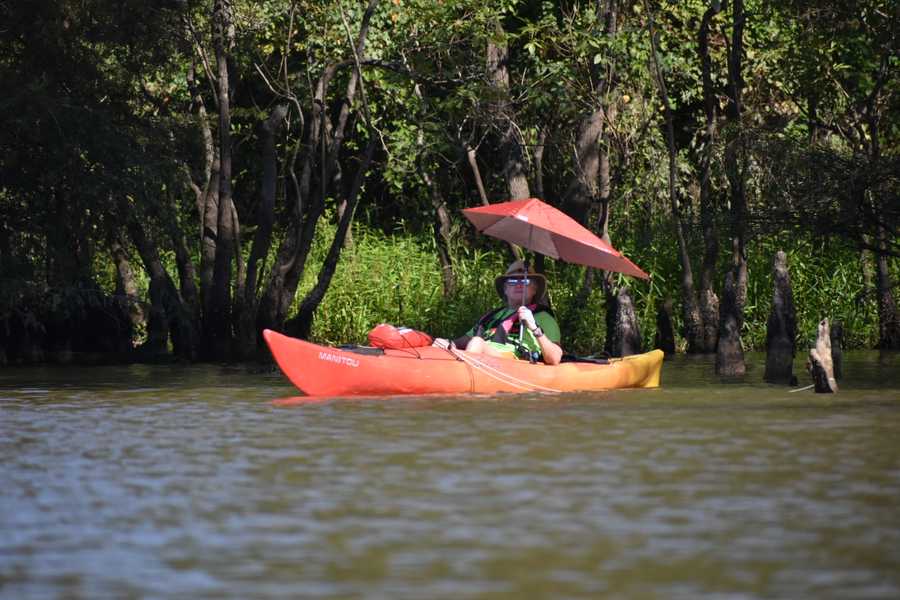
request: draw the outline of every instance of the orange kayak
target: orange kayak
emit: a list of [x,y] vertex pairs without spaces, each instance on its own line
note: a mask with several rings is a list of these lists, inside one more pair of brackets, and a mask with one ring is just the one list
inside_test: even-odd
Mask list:
[[341,348],[322,346],[286,336],[270,330],[263,330],[264,337],[278,365],[291,382],[304,393],[311,396],[373,396],[443,394],[447,395],[540,392],[556,393],[568,391],[658,387],[664,353],[659,350],[612,360],[607,364],[574,362],[551,366],[513,359],[497,358],[455,350],[446,350],[429,346],[405,349]]

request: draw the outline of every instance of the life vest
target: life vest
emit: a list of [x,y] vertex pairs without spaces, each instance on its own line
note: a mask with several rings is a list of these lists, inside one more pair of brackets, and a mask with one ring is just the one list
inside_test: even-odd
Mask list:
[[432,345],[433,337],[426,333],[409,328],[403,327],[398,327],[385,323],[381,323],[368,332],[368,339],[371,346],[387,349],[405,349]]
[[[519,322],[518,312],[514,311],[511,315],[500,317],[509,307],[500,307],[491,311],[480,318],[476,324],[474,334],[484,339],[500,343],[508,343],[510,334],[514,327],[518,326],[516,331],[522,326]],[[546,312],[552,316],[553,314],[549,307],[535,304],[532,304],[527,307],[536,315],[541,312]]]

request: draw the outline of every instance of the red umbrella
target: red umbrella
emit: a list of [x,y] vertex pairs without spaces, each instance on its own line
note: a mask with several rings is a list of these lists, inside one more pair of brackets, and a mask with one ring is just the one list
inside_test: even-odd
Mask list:
[[617,250],[559,210],[537,199],[511,201],[462,210],[465,215],[481,232],[554,258],[603,270],[618,272],[640,278],[649,279],[649,275],[642,270]]

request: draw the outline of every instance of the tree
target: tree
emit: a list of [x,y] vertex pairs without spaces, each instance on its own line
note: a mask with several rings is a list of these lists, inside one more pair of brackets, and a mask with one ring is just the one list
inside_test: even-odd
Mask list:
[[[41,344],[54,351],[110,349],[108,342],[96,338],[99,332],[107,331],[116,351],[128,346],[131,331],[125,303],[106,295],[98,286],[95,260],[108,251],[109,240],[121,239],[125,224],[117,207],[127,197],[142,199],[135,211],[153,211],[157,192],[170,183],[167,160],[154,153],[166,136],[165,116],[134,111],[141,105],[155,66],[166,65],[174,43],[167,33],[178,17],[177,11],[165,6],[148,7],[136,0],[114,6],[101,2],[34,2],[3,5],[5,27],[0,34],[0,74],[12,92],[5,98],[0,139],[0,207],[7,250],[1,258],[4,273],[16,273],[28,293],[13,300],[35,317],[35,331],[53,322],[61,325],[46,329]],[[25,218],[13,216],[23,205],[29,207]],[[180,144],[180,138],[165,140],[169,146]],[[120,334],[108,333],[108,326],[116,327]]]
[[725,171],[729,182],[732,243],[732,260],[731,270],[726,277],[724,296],[720,309],[720,323],[717,350],[716,373],[726,375],[740,375],[746,372],[740,335],[744,317],[743,313],[747,295],[747,259],[746,252],[747,230],[747,171],[749,163],[745,146],[746,140],[742,119],[744,110],[743,89],[744,29],[747,17],[743,0],[731,0],[731,33],[728,53],[727,120],[725,147]]
[[[804,193],[803,197],[795,195],[782,212],[784,219],[813,226],[821,232],[852,237],[860,247],[874,252],[877,272],[875,282],[879,319],[879,348],[900,349],[900,314],[895,301],[889,266],[890,255],[897,256],[898,223],[900,219],[897,198],[896,162],[900,145],[896,123],[900,110],[900,39],[898,35],[898,14],[893,3],[875,0],[847,5],[823,5],[805,0],[791,0],[776,11],[787,34],[783,43],[787,49],[783,79],[800,115],[799,123],[811,146],[809,151],[798,150],[812,168],[798,167],[805,176],[791,178],[793,191]],[[837,174],[836,188],[824,188],[820,184]]]

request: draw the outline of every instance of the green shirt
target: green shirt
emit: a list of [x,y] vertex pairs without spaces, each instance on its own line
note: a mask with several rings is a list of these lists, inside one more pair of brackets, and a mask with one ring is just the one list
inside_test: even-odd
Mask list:
[[[561,334],[559,326],[552,314],[543,310],[539,310],[534,313],[536,324],[542,329],[545,336],[555,343],[560,344]],[[496,330],[502,322],[515,313],[517,309],[507,307],[495,315],[484,331],[483,338],[488,341],[493,341]],[[538,341],[527,327],[523,327],[524,334],[521,341],[530,350],[541,353],[541,349]],[[519,340],[519,329],[517,321],[506,335],[510,339]],[[465,335],[469,336],[475,336],[476,323]],[[496,323],[496,328],[492,325]]]

